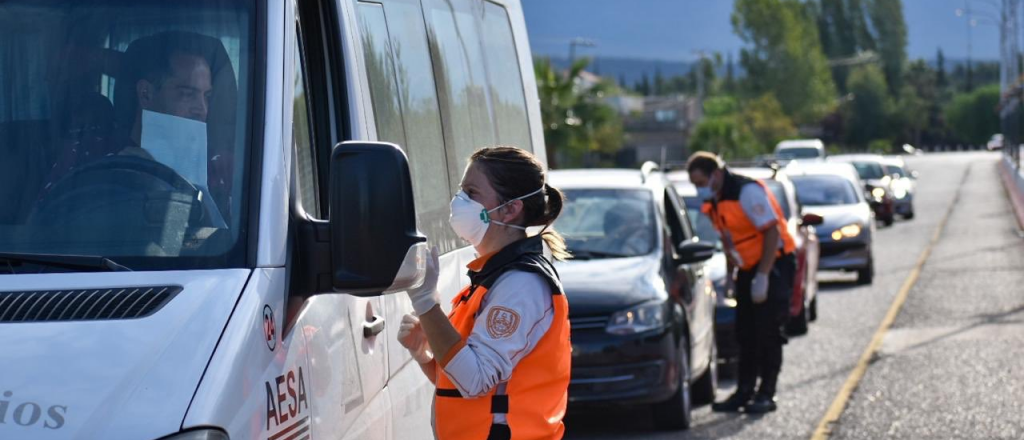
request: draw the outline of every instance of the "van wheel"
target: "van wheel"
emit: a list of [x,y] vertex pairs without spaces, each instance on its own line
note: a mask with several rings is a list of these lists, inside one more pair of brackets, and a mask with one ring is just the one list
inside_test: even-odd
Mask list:
[[693,402],[698,405],[714,403],[716,396],[718,379],[717,342],[712,331],[710,344],[708,366],[704,373],[695,383],[693,387]]
[[679,364],[680,372],[677,376],[679,382],[676,392],[667,401],[655,404],[652,407],[655,426],[660,429],[667,430],[684,430],[690,428],[692,405],[690,391],[690,371],[687,350],[687,342],[685,338],[680,348]]
[[858,270],[857,284],[864,285],[868,285],[873,283],[874,268],[873,259],[872,257],[868,262],[868,264],[865,268]]
[[809,320],[813,322],[817,320],[818,316],[817,309],[817,295],[815,295],[814,299],[812,299],[809,310]]

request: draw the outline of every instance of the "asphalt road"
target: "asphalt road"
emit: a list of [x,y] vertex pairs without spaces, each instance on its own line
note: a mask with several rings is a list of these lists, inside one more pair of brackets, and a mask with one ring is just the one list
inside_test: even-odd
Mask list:
[[[682,432],[659,431],[653,427],[648,406],[572,412],[566,421],[569,439],[809,439],[855,366],[948,210],[949,217],[901,311],[833,430],[832,439],[908,438],[1024,438],[1024,244],[996,171],[998,153],[944,153],[908,158],[909,167],[920,172],[915,203],[917,218],[879,229],[875,244],[876,276],[872,286],[857,286],[845,274],[823,274],[817,321],[806,336],[792,339],[785,349],[785,359],[778,392],[779,411],[763,416],[712,413],[707,405],[695,410],[693,428]],[[733,383],[721,383],[719,400],[733,391]]]

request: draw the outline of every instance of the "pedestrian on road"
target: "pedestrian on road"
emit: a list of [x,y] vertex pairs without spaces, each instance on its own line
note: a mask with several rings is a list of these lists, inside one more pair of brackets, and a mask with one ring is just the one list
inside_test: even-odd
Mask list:
[[[468,265],[470,282],[454,299],[451,313],[446,316],[441,309],[437,292],[438,258],[436,249],[432,251],[424,286],[408,291],[416,316],[406,315],[398,337],[436,387],[433,424],[436,438],[441,440],[556,439],[563,437],[571,354],[569,335],[568,306],[557,273],[543,250],[545,244],[556,259],[567,257],[563,239],[550,228],[562,209],[564,197],[560,191],[546,184],[544,165],[527,151],[510,147],[483,148],[474,153],[464,175],[460,191],[451,202],[450,224],[457,235],[473,245],[479,257]],[[544,227],[540,234],[527,238],[526,227]]]
[[733,174],[715,154],[697,151],[688,159],[687,168],[691,181],[698,189],[699,196],[704,200],[703,209],[721,235],[728,263],[728,276],[732,279],[737,303],[736,332],[740,349],[737,391],[725,401],[713,404],[713,411],[760,413],[770,412],[776,409],[775,397],[777,380],[781,368],[783,346],[787,341],[784,331],[795,273],[794,242],[788,231],[784,215],[773,195],[762,182]]

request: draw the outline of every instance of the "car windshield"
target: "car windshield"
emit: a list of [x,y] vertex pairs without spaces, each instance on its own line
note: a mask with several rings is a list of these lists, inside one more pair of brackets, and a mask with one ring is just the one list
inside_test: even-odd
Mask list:
[[[252,1],[230,0],[175,1],[151,0],[60,1],[14,0],[0,3],[0,145],[0,201],[0,253],[104,256],[134,270],[244,267],[246,250],[248,149],[255,34]],[[42,270],[10,259],[4,265],[13,273]]]
[[808,159],[819,158],[821,154],[819,149],[811,147],[790,147],[779,150],[776,155],[778,158],[785,159]]
[[899,178],[907,177],[907,173],[901,166],[895,165],[887,165],[886,168],[888,173],[896,176]]
[[852,183],[842,177],[825,175],[811,175],[809,176],[796,176],[792,177],[800,204],[806,206],[825,206],[854,204],[859,202]]
[[784,186],[781,182],[774,180],[765,180],[764,182],[771,192],[783,211],[784,216],[788,219],[791,213]]
[[703,201],[696,197],[685,197],[684,200],[686,207],[687,214],[699,240],[720,245],[720,236],[718,232],[714,227],[707,215],[703,214],[702,209]]
[[652,197],[650,190],[589,189],[565,190],[566,200],[562,212],[555,224],[556,229],[565,237],[568,249],[577,259],[629,257],[649,254],[654,250],[656,234]]
[[882,179],[885,175],[884,170],[880,164],[875,162],[856,161],[851,163],[856,169],[861,179],[866,180],[873,180]]

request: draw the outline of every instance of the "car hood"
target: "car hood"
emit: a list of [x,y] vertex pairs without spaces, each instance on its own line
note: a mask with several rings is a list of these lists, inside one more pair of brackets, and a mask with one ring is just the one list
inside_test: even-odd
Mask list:
[[570,316],[590,316],[608,314],[642,302],[666,296],[664,283],[660,276],[660,258],[656,256],[644,256],[640,257],[566,261],[557,264],[557,269],[570,306]]
[[853,205],[823,206],[805,206],[803,212],[816,214],[822,216],[824,220],[823,224],[814,227],[819,236],[827,236],[833,231],[844,226],[851,224],[856,224],[864,226],[869,223],[871,214],[870,207],[866,204],[857,204]]
[[[0,410],[6,410],[7,423],[0,424],[0,438],[64,439],[69,438],[157,438],[179,431],[187,410],[220,336],[251,272],[247,269],[201,271],[90,273],[0,276],[6,292],[31,292],[84,291],[96,296],[95,304],[117,305],[117,301],[104,302],[103,292],[116,296],[120,292],[163,286],[181,289],[152,314],[140,318],[124,319],[0,323],[0,369],[5,395]],[[51,304],[38,304],[31,307],[46,308]]]

